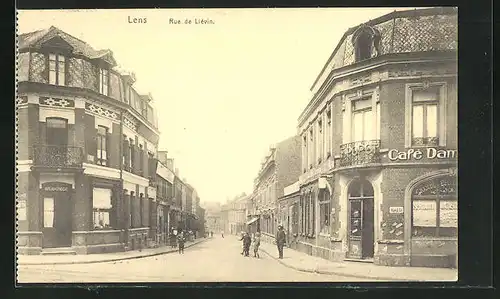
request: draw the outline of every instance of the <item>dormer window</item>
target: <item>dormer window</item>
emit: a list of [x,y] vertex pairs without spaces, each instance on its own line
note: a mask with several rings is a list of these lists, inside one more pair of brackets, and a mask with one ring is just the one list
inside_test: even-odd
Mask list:
[[102,69],[102,67],[99,71],[99,92],[102,94],[107,96],[108,95],[109,87],[109,71],[106,69]]
[[367,32],[362,32],[358,38],[357,38],[355,47],[356,51],[356,61],[360,61],[365,60],[371,58],[372,48],[371,41],[371,37],[369,33]]
[[352,41],[355,51],[355,62],[357,62],[372,58],[372,53],[376,52],[375,55],[379,55],[380,33],[374,28],[362,25],[353,35]]
[[64,86],[66,82],[65,81],[65,58],[63,55],[59,54],[55,54],[51,53],[50,55],[49,53],[49,84],[56,85]]

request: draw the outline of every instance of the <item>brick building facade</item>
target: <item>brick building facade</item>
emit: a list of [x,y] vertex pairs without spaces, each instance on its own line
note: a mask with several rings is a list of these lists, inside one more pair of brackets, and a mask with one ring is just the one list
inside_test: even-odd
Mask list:
[[[276,232],[279,223],[278,198],[282,197],[284,188],[297,180],[300,174],[301,158],[301,153],[300,136],[294,136],[277,143],[276,147],[270,149],[269,154],[265,157],[258,175],[255,180],[254,191],[250,198],[254,206],[251,213],[247,214],[248,224],[256,226],[250,230],[255,231],[261,231],[263,241],[272,241]],[[256,217],[260,223],[254,225]]]
[[21,253],[40,253],[42,248],[59,247],[70,247],[77,252],[84,253],[114,251],[145,245],[152,237],[152,213],[156,208],[156,189],[149,186],[149,161],[156,156],[159,135],[155,113],[149,95],[139,95],[132,86],[135,79],[133,74],[124,74],[115,70],[116,63],[110,50],[96,51],[84,42],[52,26],[48,29],[20,35],[19,42],[18,126],[18,246]]
[[157,201],[158,185],[158,150],[159,134],[156,113],[151,95],[141,95],[134,89],[135,75],[118,69],[111,50],[96,50],[86,43],[54,27],[46,29],[19,35],[18,96],[16,100],[18,132],[17,163],[17,197],[18,249],[20,254],[38,254],[49,248],[63,248],[79,253],[97,253],[140,248],[164,240],[164,219],[169,210],[165,207],[170,194],[161,188],[161,201]]
[[298,132],[302,140],[302,173],[300,177],[299,230],[294,239],[297,249],[313,255],[335,260],[349,259],[371,261],[381,265],[455,267],[457,259],[457,195],[456,191],[457,143],[457,11],[452,8],[434,8],[428,9],[394,12],[347,30],[311,88],[313,97],[299,118]]

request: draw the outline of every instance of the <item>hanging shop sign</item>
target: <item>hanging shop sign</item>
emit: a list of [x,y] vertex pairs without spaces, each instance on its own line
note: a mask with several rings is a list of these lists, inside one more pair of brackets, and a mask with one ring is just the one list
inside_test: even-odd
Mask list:
[[411,148],[404,151],[400,151],[396,149],[392,149],[388,151],[388,156],[389,160],[394,161],[422,160],[422,158],[433,159],[456,159],[458,155],[458,151],[449,149],[440,149],[431,147],[424,149],[417,149]]

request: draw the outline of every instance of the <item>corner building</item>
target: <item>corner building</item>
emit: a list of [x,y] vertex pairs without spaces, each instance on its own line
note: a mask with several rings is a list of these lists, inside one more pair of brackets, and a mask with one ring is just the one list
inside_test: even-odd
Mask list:
[[151,183],[155,170],[148,166],[156,164],[159,133],[151,96],[138,94],[132,86],[135,80],[134,74],[117,71],[113,53],[109,50],[96,50],[86,43],[54,27],[47,29],[19,35],[18,94],[17,102],[18,122],[18,154],[17,159],[18,193],[17,211],[18,215],[18,249],[20,254],[39,254],[46,250],[64,250],[79,253],[96,253],[127,250],[147,246],[156,239],[156,188]]
[[457,10],[450,8],[426,9],[394,12],[347,30],[312,86],[313,97],[299,117],[298,132],[302,139],[302,173],[300,177],[299,224],[298,235],[292,239],[293,247],[309,254],[333,260],[362,260],[382,265],[403,266],[457,267],[457,219]]

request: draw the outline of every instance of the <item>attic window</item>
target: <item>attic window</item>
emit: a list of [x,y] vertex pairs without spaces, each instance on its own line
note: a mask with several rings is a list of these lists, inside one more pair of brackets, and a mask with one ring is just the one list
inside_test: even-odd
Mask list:
[[356,40],[355,49],[356,53],[355,54],[355,58],[356,62],[364,60],[371,58],[372,47],[371,44],[372,42],[370,34],[367,32],[362,32],[358,37]]
[[65,84],[65,70],[66,72],[65,58],[63,55],[57,54],[49,54],[48,64],[49,68],[49,84],[56,85],[64,86]]
[[353,35],[353,39],[352,41],[354,46],[355,52],[355,61],[357,62],[372,58],[373,49],[374,50],[377,56],[379,52],[380,33],[376,29],[365,26],[361,26]]

